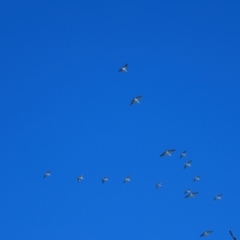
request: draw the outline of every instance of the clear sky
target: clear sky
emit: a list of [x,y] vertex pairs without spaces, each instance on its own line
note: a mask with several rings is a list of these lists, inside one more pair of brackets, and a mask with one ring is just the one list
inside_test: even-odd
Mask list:
[[[206,230],[213,230],[208,239],[230,239],[229,228],[240,240],[240,182],[239,178],[240,162],[239,150],[240,120],[240,2],[219,0],[183,1],[172,0],[164,1],[112,1],[84,1],[48,1],[11,0],[0,2],[0,69],[0,130],[0,193],[0,240],[81,239],[93,240],[162,239],[166,240],[181,239],[199,239],[199,235]],[[199,193],[195,198],[186,199],[183,192],[188,188]],[[176,149],[172,156],[158,157],[166,149]],[[131,100],[138,95],[142,96],[141,103],[130,106]],[[129,66],[127,73],[117,72],[126,62]],[[183,170],[184,164],[192,159],[192,166]],[[131,174],[131,181],[123,185],[123,179]],[[187,157],[179,159],[180,153],[187,149]],[[217,194],[223,194],[222,200],[212,201]],[[202,176],[199,182],[192,182],[196,174]],[[83,174],[85,179],[78,184],[77,176]],[[49,178],[42,177],[49,169],[52,173]],[[101,180],[106,175],[110,180],[102,185]],[[155,186],[158,181],[163,186],[157,190]]]

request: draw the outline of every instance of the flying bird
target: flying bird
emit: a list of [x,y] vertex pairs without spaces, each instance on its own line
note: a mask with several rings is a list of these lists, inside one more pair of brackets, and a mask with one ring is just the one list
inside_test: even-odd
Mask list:
[[191,166],[191,164],[192,160],[191,160],[186,163],[185,164],[184,169],[186,169],[186,168]]
[[180,156],[180,158],[185,157],[187,154],[186,155],[187,151],[186,150],[182,152]]
[[185,192],[185,194],[187,194],[191,193],[191,190],[190,189],[186,189]]
[[218,194],[220,195],[215,196],[213,200],[218,200],[222,199],[222,194]]
[[126,64],[117,71],[121,72],[127,72],[128,64]]
[[166,155],[171,156],[171,152],[172,153],[176,150],[174,149],[170,149],[172,150],[167,150],[163,152],[160,156],[161,157],[166,156],[168,156]]
[[51,171],[50,170],[48,171],[44,174],[44,178],[51,176]]
[[233,234],[231,230],[229,230],[230,234],[234,240],[237,240],[235,236]]
[[157,183],[156,185],[156,189],[160,188],[162,185],[161,183]]
[[207,236],[213,232],[214,231],[207,231],[203,232],[200,236],[201,237]]
[[142,97],[143,96],[139,96],[135,97],[131,102],[130,105],[132,105],[136,103],[139,103],[140,105],[140,100]]
[[129,182],[131,180],[131,176],[130,175],[128,176],[124,179],[123,183]]
[[200,180],[200,176],[196,176],[193,181],[193,182],[198,181]]
[[83,175],[79,175],[77,178],[78,183],[85,178],[84,177]]
[[194,193],[190,193],[186,196],[185,197],[185,198],[189,198],[194,197],[199,193],[197,192],[192,192]]
[[102,180],[102,184],[110,179],[107,178],[109,177],[103,177]]

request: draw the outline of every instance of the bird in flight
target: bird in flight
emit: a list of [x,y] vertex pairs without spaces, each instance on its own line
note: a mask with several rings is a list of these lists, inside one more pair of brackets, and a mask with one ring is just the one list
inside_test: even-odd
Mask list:
[[229,230],[230,234],[234,240],[237,240],[235,236],[233,234],[231,230]]
[[44,174],[44,178],[51,176],[51,171],[50,170],[48,171]]
[[79,175],[77,178],[78,183],[85,178],[84,177],[83,175]]
[[176,150],[174,149],[170,149],[172,150],[167,150],[163,152],[160,156],[161,157],[166,156],[168,156],[166,155],[171,156],[171,152],[172,153]]
[[199,193],[197,192],[192,192],[194,193],[190,193],[186,196],[185,197],[185,198],[189,198],[194,197]]
[[198,181],[200,180],[200,176],[196,176],[193,181],[193,182]]
[[203,232],[200,236],[201,237],[207,236],[213,232],[214,231],[207,231]]
[[130,105],[132,105],[136,103],[139,103],[140,105],[140,100],[142,97],[143,96],[139,96],[135,97],[131,102]]
[[102,184],[110,179],[107,178],[109,177],[103,177],[102,180]]
[[220,195],[215,196],[213,200],[218,200],[222,199],[222,194],[218,194]]
[[190,189],[186,189],[185,192],[185,194],[187,194],[191,193],[191,190]]
[[127,72],[128,64],[126,64],[117,71],[121,72]]
[[157,183],[156,185],[156,189],[160,188],[162,185],[161,183]]
[[187,154],[186,155],[187,151],[186,150],[182,152],[180,156],[180,158],[185,157]]
[[123,183],[129,182],[131,180],[131,176],[130,175],[128,176],[124,179]]
[[191,165],[192,160],[191,160],[187,162],[186,161],[184,168],[185,169],[188,167],[192,166]]

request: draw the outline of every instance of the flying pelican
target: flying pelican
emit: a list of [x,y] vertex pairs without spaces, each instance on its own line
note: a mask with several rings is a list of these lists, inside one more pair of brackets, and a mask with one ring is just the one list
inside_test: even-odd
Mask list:
[[127,72],[128,64],[126,64],[117,71],[121,72]]
[[161,183],[157,183],[156,185],[156,189],[160,188],[162,185]]
[[190,193],[186,196],[185,197],[185,198],[189,198],[194,197],[199,193],[197,192],[192,192],[194,193]]
[[180,158],[185,157],[187,154],[186,155],[187,151],[186,150],[182,152],[180,156]]
[[235,236],[233,234],[231,230],[229,230],[230,234],[234,240],[237,240]]
[[203,232],[200,236],[201,237],[207,236],[213,232],[214,231],[207,231]]
[[109,177],[103,177],[102,180],[102,184],[110,179],[107,178]]
[[213,200],[218,200],[222,199],[222,194],[218,194],[220,195],[215,196]]
[[124,179],[123,183],[129,182],[131,180],[131,176],[130,175],[128,176]]
[[191,164],[192,160],[191,160],[186,163],[185,164],[184,169],[191,166]]
[[160,156],[161,157],[166,156],[168,156],[166,155],[171,156],[171,152],[172,153],[176,150],[174,149],[170,150],[167,150],[163,152]]
[[193,181],[193,182],[198,181],[200,180],[200,176],[196,176]]
[[78,183],[85,178],[84,177],[83,175],[79,175],[77,178]]
[[131,102],[130,105],[132,105],[136,103],[139,103],[140,105],[140,100],[142,97],[143,96],[139,96],[135,97]]
[[51,176],[51,170],[48,171],[44,174],[44,178]]

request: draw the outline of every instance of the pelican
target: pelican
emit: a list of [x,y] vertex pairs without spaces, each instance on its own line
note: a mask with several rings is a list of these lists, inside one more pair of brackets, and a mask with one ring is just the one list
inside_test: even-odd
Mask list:
[[107,178],[109,177],[103,177],[102,180],[102,184],[110,179]]
[[196,176],[193,181],[193,182],[198,181],[200,180],[200,176]]
[[143,96],[139,96],[135,97],[131,102],[130,105],[132,105],[136,103],[139,103],[140,105],[140,100],[142,97]]
[[220,195],[215,196],[213,200],[218,200],[222,199],[222,194],[218,194]]
[[186,196],[185,197],[185,198],[189,198],[194,197],[199,193],[197,192],[192,192],[194,193],[190,193]]
[[186,163],[185,164],[184,169],[191,166],[191,164],[192,160],[191,160]]
[[213,232],[214,231],[207,231],[203,232],[200,236],[201,237],[207,236]]
[[131,180],[131,176],[130,175],[128,176],[124,179],[123,183],[129,182]]
[[127,72],[128,64],[126,64],[117,71],[121,72]]
[[162,185],[161,183],[157,183],[156,185],[156,189],[160,188]]
[[83,175],[79,175],[77,178],[78,183],[85,178],[84,177]]
[[163,152],[160,156],[161,157],[166,156],[168,156],[166,155],[171,156],[171,152],[172,153],[176,150],[174,149],[170,149],[172,150],[167,150]]
[[187,154],[186,155],[187,151],[186,150],[182,152],[180,156],[180,158],[185,157]]
[[44,174],[44,178],[51,176],[51,170],[48,171]]

